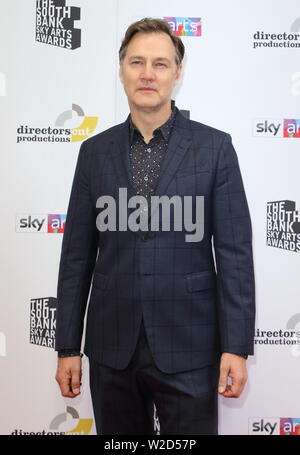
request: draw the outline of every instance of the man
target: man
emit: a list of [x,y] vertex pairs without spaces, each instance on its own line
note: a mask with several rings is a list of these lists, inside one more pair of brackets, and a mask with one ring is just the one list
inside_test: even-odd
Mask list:
[[[173,35],[168,25],[162,20],[146,18],[133,24],[128,28],[119,51],[120,65],[119,75],[128,99],[130,114],[126,121],[83,142],[78,159],[69,204],[59,269],[56,344],[59,358],[56,376],[63,396],[72,398],[80,394],[81,366],[80,350],[85,311],[91,282],[93,278],[88,310],[84,353],[89,357],[91,394],[98,434],[153,434],[153,402],[157,411],[161,434],[218,434],[218,393],[228,398],[240,396],[247,379],[246,357],[253,354],[255,308],[250,216],[236,154],[229,134],[185,118],[171,101],[172,91],[180,78],[185,48],[179,37]],[[200,237],[187,241],[187,224],[179,230],[174,227],[180,213],[174,207],[168,229],[162,229],[162,221],[151,205],[154,196],[184,200],[188,196],[193,199],[192,210],[201,209],[194,229],[200,229]],[[185,219],[190,215],[188,204],[184,209]],[[159,227],[151,229],[153,218]],[[137,231],[133,219],[141,222]],[[226,382],[231,377],[232,385]],[[137,207],[139,216],[135,218]]]

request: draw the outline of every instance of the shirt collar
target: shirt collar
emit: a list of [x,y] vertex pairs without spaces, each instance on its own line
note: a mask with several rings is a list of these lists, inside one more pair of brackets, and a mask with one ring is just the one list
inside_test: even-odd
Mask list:
[[[177,107],[173,106],[172,111],[169,118],[168,119],[164,124],[154,130],[153,135],[154,136],[161,132],[162,136],[168,143],[168,139],[173,125],[175,120],[176,114],[176,108]],[[139,136],[143,137],[142,136],[140,132],[133,122],[132,123],[131,115],[129,115],[130,137],[130,144],[132,144],[134,137],[134,133],[136,132]]]

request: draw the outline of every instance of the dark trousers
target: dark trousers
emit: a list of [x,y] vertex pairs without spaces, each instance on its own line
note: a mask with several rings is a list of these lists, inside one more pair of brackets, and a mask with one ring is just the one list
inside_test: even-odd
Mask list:
[[[162,434],[174,435],[179,434],[192,435],[218,435],[218,394],[219,362],[199,369],[172,374],[164,373],[156,367],[149,347],[143,322],[142,323],[137,345],[133,356],[128,366],[123,370],[116,370],[98,363],[90,359],[90,385],[97,435],[133,435]],[[154,404],[159,422],[155,419]]]

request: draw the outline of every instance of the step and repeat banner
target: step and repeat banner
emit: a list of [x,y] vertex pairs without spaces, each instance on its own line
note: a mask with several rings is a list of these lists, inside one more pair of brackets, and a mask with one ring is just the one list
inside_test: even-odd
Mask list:
[[[83,357],[82,393],[74,399],[63,398],[55,379],[57,354],[54,350],[56,319],[56,291],[59,261],[67,208],[76,161],[82,141],[126,119],[129,112],[126,97],[118,77],[118,50],[128,24],[144,17],[163,18],[182,39],[186,48],[183,77],[173,94],[177,107],[192,119],[230,133],[238,156],[252,219],[257,307],[255,354],[247,359],[249,377],[242,396],[236,400],[219,397],[219,434],[300,435],[300,412],[298,394],[300,379],[300,309],[299,305],[300,235],[300,17],[299,0],[287,0],[284,7],[281,0],[254,0],[250,3],[237,0],[170,1],[100,0],[1,0],[0,29],[1,50],[0,65],[1,158],[1,286],[0,309],[0,434],[96,434],[89,384],[88,357]],[[154,415],[156,430],[159,435],[159,419]]]

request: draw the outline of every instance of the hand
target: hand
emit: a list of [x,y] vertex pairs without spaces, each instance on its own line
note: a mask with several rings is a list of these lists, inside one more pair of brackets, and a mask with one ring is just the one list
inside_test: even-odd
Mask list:
[[64,357],[58,358],[57,370],[55,378],[58,383],[60,387],[61,395],[65,397],[73,398],[80,394],[80,389],[82,372],[81,361],[81,356],[74,356],[72,357]]
[[[238,398],[241,394],[247,381],[248,375],[246,365],[246,360],[242,357],[235,354],[227,353],[223,353],[221,356],[220,365],[219,388],[219,393],[225,397],[230,398]],[[227,378],[229,375],[232,379],[232,385],[227,385]]]

